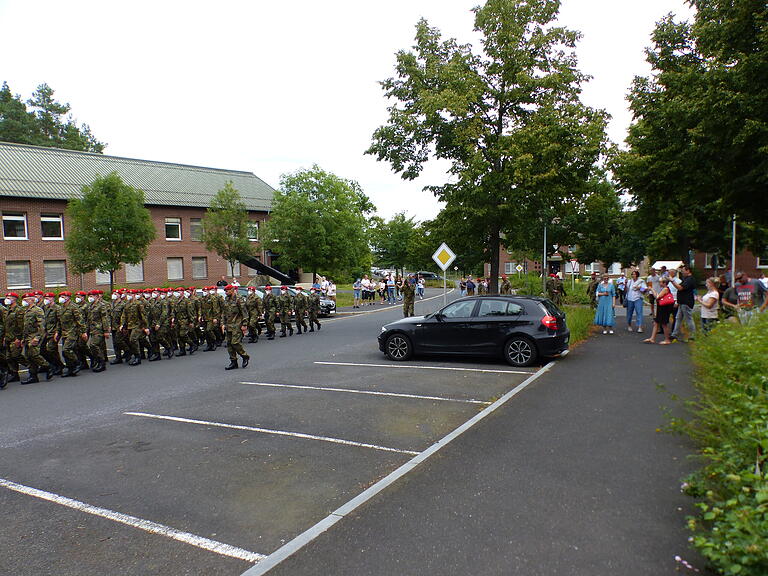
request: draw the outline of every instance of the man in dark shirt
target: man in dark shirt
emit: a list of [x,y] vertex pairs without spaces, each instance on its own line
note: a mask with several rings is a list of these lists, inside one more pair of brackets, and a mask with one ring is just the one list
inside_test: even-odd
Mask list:
[[677,309],[675,321],[675,328],[671,335],[672,339],[679,339],[680,328],[684,322],[686,326],[689,340],[693,340],[695,336],[695,324],[693,320],[693,311],[695,300],[696,283],[689,266],[683,266],[682,278],[677,293]]

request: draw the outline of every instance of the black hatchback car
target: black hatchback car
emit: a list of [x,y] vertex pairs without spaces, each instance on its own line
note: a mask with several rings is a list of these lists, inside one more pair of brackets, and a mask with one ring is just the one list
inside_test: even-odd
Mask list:
[[501,357],[514,366],[528,366],[543,357],[563,356],[567,353],[570,333],[566,324],[565,314],[549,299],[529,296],[505,296],[475,296],[462,298],[447,305],[435,313],[424,316],[408,317],[383,326],[378,337],[379,347],[391,360],[401,361],[409,359],[413,354],[442,354],[460,356],[488,356]]

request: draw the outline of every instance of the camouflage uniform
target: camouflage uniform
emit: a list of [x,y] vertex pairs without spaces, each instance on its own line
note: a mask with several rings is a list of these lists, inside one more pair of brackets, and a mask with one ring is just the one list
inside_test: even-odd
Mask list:
[[251,291],[246,299],[246,305],[249,317],[249,343],[257,342],[260,334],[261,334],[260,319],[263,313],[263,306],[262,299],[255,291]]
[[[129,365],[136,365],[141,363],[140,348],[140,340],[145,333],[144,331],[147,327],[147,323],[144,308],[140,302],[135,299],[127,301],[121,317],[121,326],[129,332],[129,347],[133,358],[129,361]],[[133,295],[138,298],[138,293]]]
[[44,308],[46,337],[41,351],[46,360],[53,366],[52,370],[56,373],[62,373],[63,365],[59,352],[58,340],[57,336],[60,331],[59,320],[60,306],[53,301],[49,304],[46,304]]
[[88,346],[93,361],[96,365],[91,367],[94,371],[100,372],[105,369],[107,357],[105,334],[111,334],[111,312],[106,302],[92,294],[96,298],[89,308],[89,314],[87,320],[87,331],[89,335]]
[[[76,349],[76,353],[81,366],[86,368],[88,367],[87,360],[90,356],[93,364],[93,360],[86,340],[78,339]],[[81,298],[81,302],[74,302],[79,308],[81,312],[84,324],[87,330],[90,307],[87,298],[87,294],[81,291],[77,293],[77,297]]]
[[9,382],[18,381],[19,377],[18,373],[20,364],[24,364],[23,351],[23,346],[24,316],[25,310],[17,300],[15,305],[8,308],[5,324],[6,358],[6,362],[8,367]]
[[248,314],[245,302],[237,295],[236,291],[231,290],[224,301],[223,314],[223,320],[228,354],[230,359],[230,365],[225,368],[228,369],[237,368],[237,355],[239,354],[243,360],[243,367],[246,367],[250,358],[245,351],[242,344],[243,336],[243,327],[247,327],[248,323]]
[[193,310],[190,306],[189,300],[182,295],[176,302],[175,309],[175,318],[176,336],[179,350],[176,354],[177,357],[187,355],[187,344],[190,344],[190,353],[195,352],[191,347],[191,339],[189,333]]
[[122,292],[119,292],[119,299],[112,301],[111,314],[111,323],[113,340],[112,341],[115,354],[115,358],[109,364],[119,364],[123,362],[123,357],[128,357],[128,352],[129,348],[125,333],[121,328],[121,322],[122,314],[126,304]]
[[314,332],[314,327],[316,324],[319,331],[321,327],[318,317],[320,310],[320,295],[316,291],[312,290],[310,293],[308,303],[308,316],[310,328],[308,332]]
[[302,327],[305,334],[307,331],[307,325],[304,318],[309,304],[307,296],[303,292],[303,290],[298,290],[294,298],[294,306],[296,326],[298,335],[302,333]]
[[409,317],[414,315],[415,286],[415,285],[410,282],[410,278],[407,278],[403,283],[401,289],[403,296],[403,309],[404,317]]
[[41,308],[36,304],[30,304],[27,308],[24,314],[23,336],[24,350],[24,359],[29,368],[29,377],[21,382],[23,384],[38,382],[37,373],[41,370],[46,371],[48,381],[50,378],[50,366],[41,353],[41,349],[45,335],[45,314]]
[[281,327],[281,337],[286,337],[286,328],[291,337],[293,334],[293,329],[290,318],[291,311],[294,305],[294,299],[288,290],[281,290],[281,294],[278,298],[278,309],[280,317]]
[[[86,331],[83,317],[79,307],[72,300],[67,300],[61,307],[59,311],[59,324],[64,358],[68,371],[63,376],[76,376],[79,369],[79,364],[76,350],[78,340],[81,340]],[[61,292],[60,297],[71,295],[67,292]]]
[[0,304],[0,389],[5,388],[8,369],[6,358],[5,333],[5,324],[7,316],[7,310],[4,305]]
[[276,332],[275,325],[275,321],[278,308],[278,299],[273,293],[271,287],[267,286],[265,289],[265,295],[263,301],[265,325],[268,339],[273,340]]
[[504,277],[500,288],[500,294],[502,295],[506,295],[511,294],[511,285],[508,279],[509,278]]

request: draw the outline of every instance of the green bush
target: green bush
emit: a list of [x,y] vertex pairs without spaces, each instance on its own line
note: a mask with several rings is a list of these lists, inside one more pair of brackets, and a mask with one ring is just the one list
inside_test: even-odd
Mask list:
[[697,455],[703,466],[686,479],[684,490],[697,500],[698,516],[687,519],[694,545],[716,570],[726,575],[766,576],[768,569],[768,313],[747,326],[720,323],[710,335],[697,341],[693,350],[695,370],[694,383],[698,392],[698,398],[687,403],[691,416],[687,419],[673,419],[672,427],[690,436],[697,445]]

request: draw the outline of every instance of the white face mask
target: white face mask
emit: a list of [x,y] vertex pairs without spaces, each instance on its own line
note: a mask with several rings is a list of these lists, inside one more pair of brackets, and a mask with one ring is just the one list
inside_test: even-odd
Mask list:
[[63,305],[64,304],[69,301],[68,300],[68,299],[69,298],[61,296],[63,297],[59,297],[58,302]]
[[30,305],[28,301],[27,300],[23,300],[22,302],[22,306],[27,307]]
[[133,295],[126,295],[126,300],[129,301],[133,299]]
[[111,300],[115,301],[116,299],[117,301],[118,295],[116,294],[112,294],[111,296]]
[[4,300],[4,304],[7,306],[9,306],[13,303],[13,299],[9,298],[5,298]]
[[97,299],[93,296],[89,296],[88,298],[88,302],[91,303],[92,303]]
[[152,299],[156,299],[158,298],[158,294],[156,293],[152,293],[151,296]]
[[75,302],[79,304],[80,303],[82,303],[82,297],[78,297],[80,296],[76,297]]
[[189,298],[190,294],[188,291],[185,291],[184,293],[184,297],[187,298]]
[[179,292],[173,292],[173,297],[178,298],[179,298],[180,294]]
[[160,293],[159,297],[162,301],[163,300],[166,298],[166,294],[164,293]]
[[51,305],[53,303],[53,299],[49,298],[47,298],[44,300],[44,304],[47,305]]

